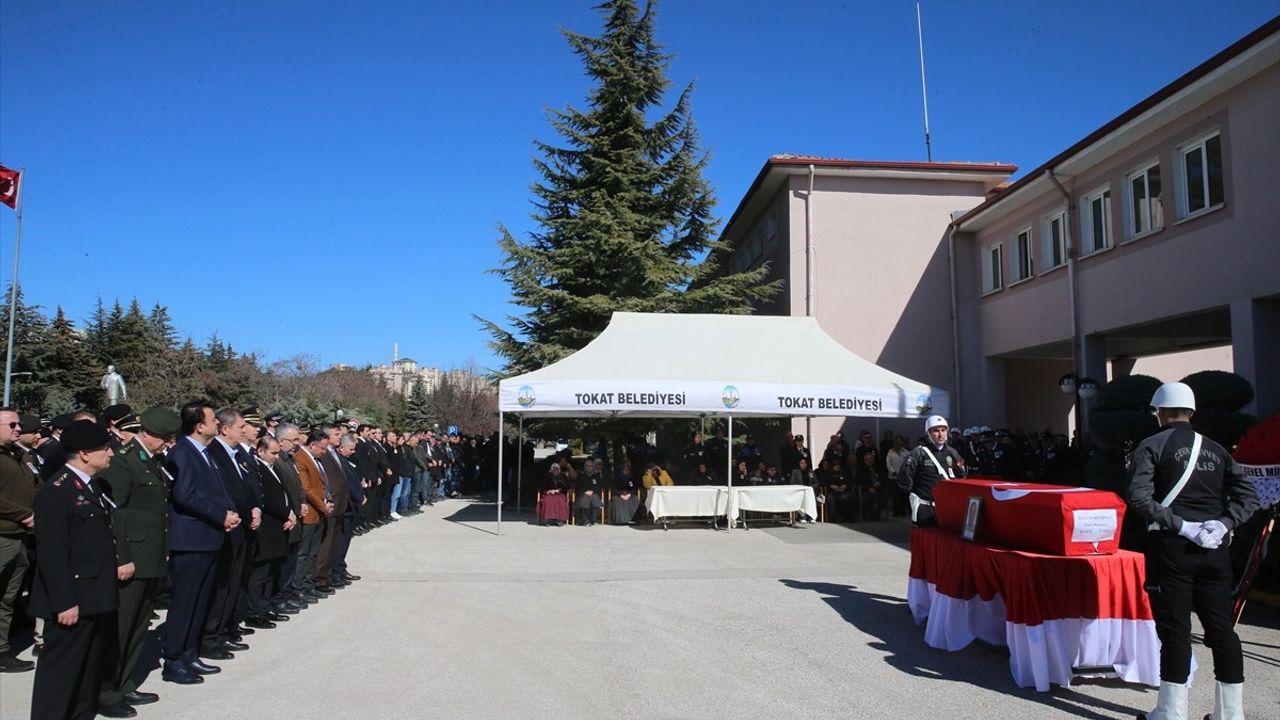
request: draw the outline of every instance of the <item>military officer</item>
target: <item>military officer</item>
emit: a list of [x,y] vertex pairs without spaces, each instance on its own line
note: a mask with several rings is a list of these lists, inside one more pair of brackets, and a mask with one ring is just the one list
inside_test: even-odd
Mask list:
[[61,439],[66,464],[38,489],[34,502],[35,533],[39,549],[29,608],[31,614],[44,619],[45,649],[40,653],[35,673],[31,716],[33,720],[91,717],[95,709],[99,680],[100,653],[112,628],[112,612],[117,608],[117,579],[128,580],[135,570],[132,562],[118,567],[109,515],[113,504],[92,478],[111,464],[110,436],[104,428],[91,420],[76,420],[63,431]]
[[116,656],[104,663],[107,673],[99,697],[99,714],[109,717],[131,717],[137,714],[132,706],[156,702],[159,695],[139,691],[131,676],[139,657],[150,623],[154,597],[167,572],[167,510],[169,481],[162,465],[161,452],[180,430],[181,420],[175,411],[165,408],[153,408],[141,413],[139,431],[116,453],[109,468],[98,475],[100,479],[109,484],[116,507],[112,513],[112,526],[116,541],[117,566],[134,565],[134,577],[120,582]]
[[9,645],[8,638],[29,561],[26,544],[34,526],[33,501],[38,483],[36,471],[19,443],[22,432],[22,423],[17,413],[8,408],[0,409],[0,672],[26,672],[35,666],[29,661],[16,658]]

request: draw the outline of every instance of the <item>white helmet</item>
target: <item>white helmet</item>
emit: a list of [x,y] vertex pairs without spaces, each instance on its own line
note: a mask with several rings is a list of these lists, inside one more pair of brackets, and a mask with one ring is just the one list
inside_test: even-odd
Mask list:
[[928,418],[925,425],[926,432],[936,427],[949,427],[947,420],[941,416],[935,415]]
[[1162,384],[1157,390],[1152,398],[1151,405],[1156,408],[1179,408],[1191,410],[1196,410],[1194,391],[1185,383],[1177,382]]

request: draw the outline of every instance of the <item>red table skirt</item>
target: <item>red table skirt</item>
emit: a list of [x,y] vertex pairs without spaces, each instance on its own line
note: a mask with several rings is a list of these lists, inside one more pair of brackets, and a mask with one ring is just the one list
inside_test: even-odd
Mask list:
[[936,586],[938,591],[957,599],[981,598],[990,601],[997,593],[1003,597],[1008,621],[1035,626],[1046,620],[1062,618],[1088,618],[1153,619],[1144,586],[1145,569],[1143,555],[1122,550],[1110,555],[1064,557],[1012,550],[962,540],[955,533],[937,528],[916,528],[911,531],[911,578],[924,579]]
[[916,528],[911,531],[911,563],[908,602],[918,624],[926,624],[926,642],[935,647],[957,651],[976,639],[1010,646],[1010,669],[1018,686],[1048,690],[1051,683],[1069,686],[1075,667],[1103,667],[1127,681],[1159,685],[1159,645],[1144,584],[1144,557],[1124,550],[1110,555],[1063,557],[1012,550],[965,541],[953,532],[938,528]]

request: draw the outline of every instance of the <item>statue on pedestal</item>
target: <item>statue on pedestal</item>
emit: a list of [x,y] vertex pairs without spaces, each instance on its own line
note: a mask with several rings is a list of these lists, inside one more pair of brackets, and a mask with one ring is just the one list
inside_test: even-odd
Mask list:
[[100,385],[106,392],[107,396],[108,406],[120,403],[128,398],[126,385],[122,376],[115,371],[114,365],[109,365],[107,369],[107,373],[102,377]]

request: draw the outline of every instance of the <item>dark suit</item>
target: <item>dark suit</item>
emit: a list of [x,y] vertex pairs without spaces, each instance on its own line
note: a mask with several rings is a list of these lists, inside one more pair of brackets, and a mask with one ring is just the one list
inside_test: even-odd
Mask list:
[[[32,719],[55,718],[93,717],[100,678],[100,656],[112,629],[112,613],[117,607],[116,556],[109,515],[110,502],[66,465],[39,488],[34,498],[35,536],[40,547],[28,611],[44,620],[45,646],[38,659],[33,688]],[[57,615],[74,607],[79,609],[79,622],[69,627],[57,623]]]
[[282,563],[277,584],[278,588],[272,599],[273,606],[284,602],[292,592],[292,583],[297,566],[299,549],[303,531],[301,508],[305,500],[298,471],[291,458],[282,452],[273,467],[289,495],[290,507],[296,516],[296,523],[293,529],[289,531],[287,536],[288,548],[287,553]]
[[340,463],[345,475],[349,496],[348,506],[339,524],[340,535],[337,541],[337,546],[335,554],[334,573],[340,578],[348,574],[345,558],[349,549],[354,532],[358,508],[365,502],[365,498],[358,469],[351,458],[340,458]]
[[227,513],[236,509],[227,493],[217,470],[200,445],[189,437],[183,437],[166,455],[164,466],[174,479],[170,495],[170,562],[174,578],[174,588],[166,623],[164,658],[172,663],[197,660],[197,645],[207,610],[217,556],[227,539],[224,524]]
[[249,529],[253,509],[261,507],[256,487],[256,473],[231,453],[241,450],[235,446],[230,453],[216,437],[208,446],[209,454],[218,470],[222,482],[243,522],[228,534],[228,542],[221,551],[215,572],[214,587],[210,601],[201,644],[207,649],[216,648],[231,640],[238,624],[236,614],[241,596],[247,586],[250,572],[253,534]]
[[289,551],[288,538],[283,526],[288,520],[292,510],[290,497],[274,469],[259,458],[252,460],[252,467],[257,477],[263,502],[262,509],[262,519],[254,544],[254,552],[248,585],[247,612],[250,617],[261,619],[271,612],[275,585],[279,577],[282,564]]
[[134,438],[113,456],[111,465],[99,475],[99,480],[110,485],[110,494],[116,505],[112,515],[112,527],[116,542],[117,564],[134,563],[135,572],[131,580],[120,582],[116,657],[104,666],[113,670],[105,679],[98,700],[106,707],[121,701],[122,696],[138,688],[131,678],[149,628],[154,597],[167,572],[167,522],[168,480],[160,463],[161,459],[150,454],[138,439]]

